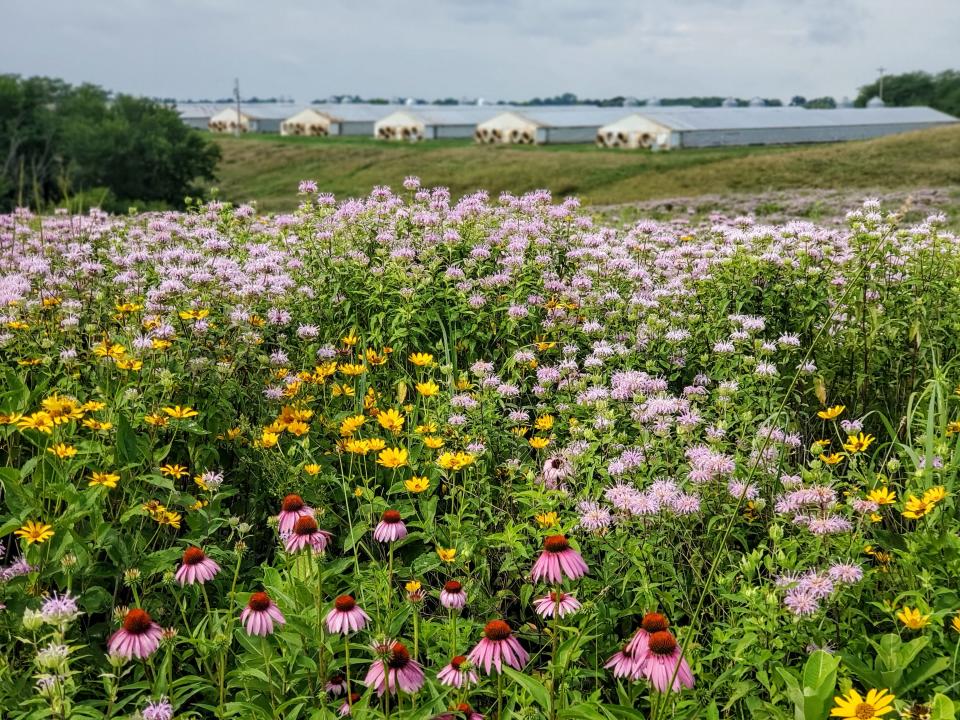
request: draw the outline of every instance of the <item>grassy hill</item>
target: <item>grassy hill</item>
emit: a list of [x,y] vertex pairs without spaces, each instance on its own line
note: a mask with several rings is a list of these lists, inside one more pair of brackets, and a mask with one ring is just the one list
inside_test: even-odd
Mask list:
[[870,140],[826,145],[696,149],[659,152],[601,149],[591,146],[481,146],[468,141],[435,141],[414,145],[379,142],[369,138],[284,138],[277,136],[218,137],[223,154],[217,186],[223,198],[235,201],[256,200],[263,210],[286,210],[296,205],[296,189],[299,179],[316,179],[323,189],[344,196],[365,195],[375,185],[399,186],[406,175],[418,175],[426,185],[445,185],[457,196],[482,188],[494,194],[504,191],[520,192],[546,187],[558,195],[576,194],[590,204],[612,204],[671,197],[729,193],[756,193],[796,189],[899,189],[960,186],[960,125]]

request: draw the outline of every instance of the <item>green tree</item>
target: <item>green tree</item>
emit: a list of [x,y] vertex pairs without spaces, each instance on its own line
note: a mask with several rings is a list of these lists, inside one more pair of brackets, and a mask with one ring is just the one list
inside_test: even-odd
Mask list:
[[[925,105],[956,116],[960,115],[960,70],[947,70],[934,75],[920,70],[896,75],[883,76],[883,89],[882,98],[887,105],[896,106],[906,106]],[[880,80],[861,87],[855,102],[856,107],[864,107],[871,98],[880,95]]]

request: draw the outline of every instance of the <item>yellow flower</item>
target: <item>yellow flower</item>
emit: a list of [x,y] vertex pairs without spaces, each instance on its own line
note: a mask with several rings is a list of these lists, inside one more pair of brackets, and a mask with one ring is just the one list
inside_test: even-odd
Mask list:
[[395,409],[392,408],[386,411],[378,413],[377,420],[382,427],[394,433],[399,433],[402,429],[405,421],[405,417]]
[[388,358],[387,353],[381,355],[371,348],[368,348],[365,353],[365,358],[370,365],[377,366],[385,364]]
[[180,525],[182,517],[180,513],[170,511],[166,511],[161,515],[156,516],[155,519],[160,525],[168,525],[176,529],[180,529]]
[[180,318],[186,320],[200,320],[209,316],[210,312],[208,309],[189,309],[191,310],[181,311],[178,313]]
[[115,361],[116,369],[128,371],[138,371],[142,369],[144,363],[140,360],[131,358],[129,359],[118,359]]
[[314,476],[320,473],[321,468],[320,465],[316,464],[306,464],[303,469],[309,476]]
[[439,449],[444,445],[444,441],[441,437],[437,436],[425,436],[423,439],[424,445],[431,449]]
[[896,492],[892,491],[885,487],[872,489],[867,496],[869,500],[879,505],[892,505],[896,500]]
[[50,417],[56,425],[67,423],[69,420],[82,418],[83,410],[73,398],[64,397],[55,394],[43,400],[42,405],[43,409]]
[[357,486],[354,491],[354,495],[358,498],[362,497],[364,493],[363,488]]
[[11,425],[19,423],[23,417],[21,413],[0,413],[0,425]]
[[951,626],[955,632],[960,633],[960,613],[956,613],[952,618],[951,621]]
[[172,346],[172,342],[168,340],[157,338],[151,339],[151,348],[155,350],[165,350]]
[[841,405],[835,405],[817,413],[818,417],[824,420],[833,420],[845,411],[845,406]]
[[46,524],[41,521],[29,521],[23,526],[13,533],[26,541],[28,545],[35,543],[41,544],[55,535],[52,526]]
[[185,419],[197,416],[200,413],[188,406],[181,406],[177,405],[172,407],[165,407],[161,410],[171,418],[176,419]]
[[903,517],[915,520],[919,519],[930,513],[937,504],[934,502],[929,502],[921,498],[917,498],[915,495],[910,495],[906,502],[905,509],[902,513]]
[[935,504],[945,499],[949,494],[943,486],[935,486],[925,491],[922,500],[928,503]]
[[17,422],[17,427],[23,430],[37,430],[48,435],[53,432],[53,418],[42,410],[21,418]]
[[947,424],[946,431],[946,435],[950,436],[959,432],[960,432],[960,420],[956,421],[952,421]]
[[537,418],[534,424],[535,430],[544,431],[548,431],[552,429],[555,421],[553,416],[548,414]]
[[408,453],[406,449],[402,448],[388,448],[381,451],[377,458],[377,464],[389,468],[395,469],[407,465]]
[[286,430],[295,436],[300,437],[308,433],[311,427],[306,423],[298,420],[292,422],[287,425]]
[[342,447],[344,451],[354,454],[364,455],[370,451],[369,441],[364,440],[359,440],[349,439],[343,443]]
[[108,473],[98,472],[94,472],[88,484],[90,486],[102,486],[112,489],[116,487],[120,479],[119,475]]
[[424,476],[413,476],[405,481],[405,487],[412,493],[420,493],[425,491],[429,488],[430,482],[428,477]]
[[405,583],[405,590],[409,593],[413,593],[418,591],[422,588],[422,584],[418,580],[413,580]]
[[344,336],[341,340],[344,345],[348,347],[351,347],[357,344],[359,338],[351,331],[348,335]]
[[449,452],[442,453],[437,459],[437,463],[442,469],[458,471],[474,463],[476,458],[470,454],[459,451],[455,453]]
[[353,435],[366,421],[366,417],[362,414],[345,418],[341,423],[339,431],[341,436],[348,437]]
[[536,436],[528,440],[530,446],[535,449],[542,449],[546,447],[550,444],[550,439],[545,437]]
[[416,366],[422,367],[427,366],[433,363],[434,357],[431,353],[416,352],[418,353],[412,353],[408,358],[410,362]]
[[111,429],[113,427],[112,423],[105,421],[99,421],[93,418],[89,418],[82,421],[83,426],[96,431],[103,431]]
[[432,397],[438,394],[440,389],[438,385],[431,380],[420,383],[417,383],[415,387],[420,394],[425,397]]
[[462,376],[456,383],[456,388],[461,391],[469,390],[472,386],[467,376]]
[[829,465],[833,465],[837,464],[842,461],[845,456],[843,453],[838,453],[826,454],[820,454],[819,459]]
[[881,522],[883,518],[879,513],[874,512],[869,514],[869,518],[872,523],[877,523]]
[[437,432],[438,428],[437,424],[434,422],[429,422],[424,424],[418,425],[415,428],[415,432],[419,434],[424,435],[432,434]]
[[443,562],[451,563],[455,560],[457,552],[456,548],[443,548],[438,546],[436,549],[437,554]]
[[851,689],[844,697],[838,696],[834,698],[835,705],[831,712],[831,717],[845,718],[859,720],[875,720],[894,711],[893,703],[895,696],[885,689],[881,690],[871,689],[864,698],[855,690]]
[[51,447],[47,448],[47,452],[56,455],[58,458],[63,459],[76,456],[78,451],[75,447],[63,443],[59,443]]
[[279,440],[279,434],[270,432],[268,430],[264,430],[258,441],[259,446],[265,448],[271,448],[277,445]]
[[98,357],[108,357],[115,360],[123,357],[126,353],[126,349],[119,343],[109,344],[106,340],[93,347],[93,353]]
[[81,406],[81,410],[88,412],[92,412],[99,411],[105,408],[106,406],[105,402],[95,401],[87,401]]
[[349,376],[357,376],[363,374],[365,371],[365,366],[362,364],[351,364],[341,364],[338,369],[342,374]]
[[843,444],[843,448],[852,454],[863,452],[872,444],[875,439],[873,435],[866,435],[861,432],[855,436],[848,436],[847,442]]
[[161,474],[175,479],[179,479],[189,474],[187,467],[176,464],[168,464],[160,467]]
[[144,420],[147,424],[158,427],[166,427],[168,424],[168,418],[164,416],[157,414],[148,414],[144,416]]
[[379,438],[372,438],[366,441],[365,440],[368,450],[372,451],[377,452],[384,449],[386,445],[385,441]]
[[905,605],[902,610],[895,615],[906,628],[913,630],[921,630],[929,624],[930,614],[923,615],[918,608],[911,608]]
[[558,525],[558,517],[556,512],[551,511],[546,513],[536,514],[535,519],[539,526],[542,528],[552,527]]

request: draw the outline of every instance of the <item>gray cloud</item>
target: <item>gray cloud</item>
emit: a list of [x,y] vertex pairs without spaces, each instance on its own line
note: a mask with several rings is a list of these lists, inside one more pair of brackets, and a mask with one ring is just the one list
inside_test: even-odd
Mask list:
[[878,64],[893,72],[917,69],[940,70],[957,64],[956,38],[960,30],[960,2],[949,0],[829,0],[603,0],[422,0],[414,4],[385,0],[278,0],[272,3],[248,0],[36,0],[8,4],[4,11],[6,34],[0,49],[0,69],[5,72],[59,76],[73,82],[91,81],[116,90],[160,96],[205,97],[228,95],[237,75],[246,94],[290,94],[302,102],[341,91],[366,95],[471,96],[510,99],[572,91],[583,97],[709,94],[747,96],[850,95],[873,78]]

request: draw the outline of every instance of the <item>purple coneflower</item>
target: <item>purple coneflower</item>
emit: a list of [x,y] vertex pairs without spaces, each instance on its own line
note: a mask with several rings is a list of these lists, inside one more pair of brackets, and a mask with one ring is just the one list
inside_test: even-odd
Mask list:
[[588,566],[577,551],[571,547],[565,535],[554,535],[545,538],[543,551],[531,570],[532,580],[537,581],[542,578],[551,583],[556,584],[561,583],[564,577],[574,580],[584,576],[588,570]]
[[305,504],[303,500],[299,495],[293,494],[289,494],[283,498],[280,512],[278,518],[279,519],[278,530],[281,535],[285,535],[293,531],[294,525],[299,518],[305,516],[313,516],[314,510]]
[[632,640],[611,656],[603,667],[611,669],[613,676],[619,678],[639,679],[643,667],[642,660],[635,657],[631,651]]
[[461,583],[454,580],[450,580],[445,583],[440,594],[440,601],[444,608],[460,610],[465,607],[467,599],[466,594]]
[[128,611],[125,616],[121,628],[112,635],[108,642],[108,652],[127,658],[147,658],[157,650],[162,634],[162,628],[153,621],[149,614],[143,610],[134,608]]
[[425,677],[421,666],[412,659],[406,647],[401,642],[394,642],[389,647],[389,653],[385,658],[375,660],[371,665],[363,682],[367,686],[376,688],[378,697],[386,692],[395,693],[399,690],[410,694],[415,693],[421,688],[424,683]]
[[370,618],[362,609],[358,607],[354,598],[350,595],[341,595],[334,600],[334,608],[330,610],[326,617],[325,621],[328,629],[331,633],[344,635],[361,630],[365,627]]
[[503,662],[516,670],[520,670],[529,660],[528,654],[513,635],[510,625],[502,620],[494,620],[487,623],[484,629],[484,636],[467,657],[478,669],[482,667],[486,674],[490,675],[492,666],[500,674]]
[[545,596],[534,601],[533,603],[535,611],[542,617],[546,618],[550,618],[554,616],[555,610],[558,617],[562,618],[568,615],[575,613],[581,608],[581,604],[573,595],[561,592],[551,591]]
[[182,563],[176,572],[175,579],[182,585],[198,583],[202,584],[212,579],[220,570],[219,565],[205,555],[204,551],[200,547],[192,546],[187,548],[183,554]]
[[644,661],[643,674],[660,693],[666,691],[672,680],[672,690],[677,693],[682,686],[689,689],[693,687],[694,681],[692,671],[672,633],[666,630],[662,630],[650,634],[648,642],[649,649]]
[[312,548],[315,552],[322,553],[325,549],[326,545],[330,538],[331,534],[318,528],[315,518],[311,515],[303,515],[295,521],[292,532],[286,539],[285,549],[289,553],[295,553],[307,547]]
[[285,618],[271,599],[265,592],[255,592],[250,596],[247,606],[241,614],[241,621],[245,626],[246,630],[249,635],[265,636],[274,632],[274,622],[281,625],[285,624]]
[[455,708],[450,711],[434,716],[432,720],[484,720],[484,716],[476,711],[468,704],[464,702],[458,704]]
[[344,701],[338,710],[338,715],[341,717],[346,717],[351,716],[351,711],[352,705],[361,699],[361,695],[353,691],[348,698],[344,700]]
[[468,665],[468,660],[465,656],[459,655],[453,658],[448,665],[444,666],[438,673],[437,678],[440,684],[460,689],[466,686],[478,684],[478,676]]
[[327,682],[324,687],[324,690],[333,697],[339,697],[346,689],[346,679],[344,675],[339,673],[332,676]]
[[398,511],[391,509],[384,512],[381,520],[374,530],[374,539],[382,543],[394,542],[403,538],[407,535],[407,530]]

